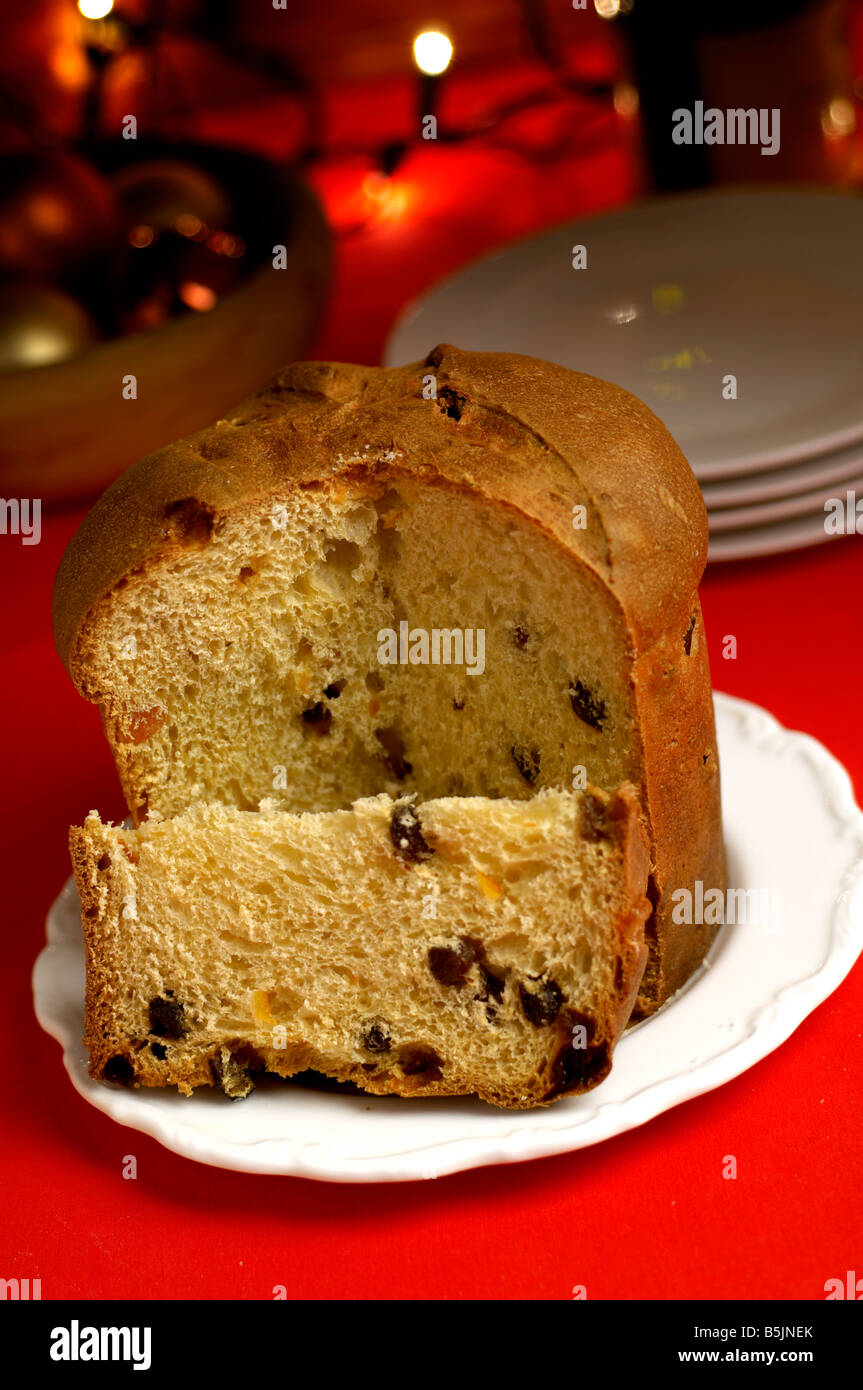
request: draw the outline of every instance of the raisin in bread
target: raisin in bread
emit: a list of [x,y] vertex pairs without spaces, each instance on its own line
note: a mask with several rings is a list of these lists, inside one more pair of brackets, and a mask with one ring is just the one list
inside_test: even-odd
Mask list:
[[[719,779],[706,641],[697,590],[708,550],[706,513],[697,483],[668,431],[643,404],[617,386],[531,358],[440,347],[421,364],[384,369],[324,363],[293,364],[224,421],[133,466],[100,500],[71,543],[57,575],[54,607],[57,648],[79,690],[99,707],[133,819],[177,816],[197,800],[254,811],[269,796],[287,811],[336,811],[377,793],[529,799],[541,789],[634,784],[651,846],[649,957],[636,1011],[649,1013],[683,983],[704,956],[714,930],[672,922],[671,895],[676,888],[725,887]],[[458,638],[484,633],[483,661],[458,652]],[[382,633],[407,638],[393,663],[382,661]],[[422,634],[446,634],[424,663]]]
[[453,797],[421,803],[381,795],[333,812],[242,811],[215,803],[127,831],[102,824],[95,812],[70,837],[83,911],[88,960],[86,1035],[94,1077],[184,1090],[217,1082],[232,1096],[245,1095],[258,1068],[287,1076],[311,1068],[378,1094],[476,1095],[498,1105],[521,1108],[587,1089],[606,1076],[616,1040],[628,1019],[646,959],[648,852],[633,791],[625,786],[619,793],[546,791],[526,800]]

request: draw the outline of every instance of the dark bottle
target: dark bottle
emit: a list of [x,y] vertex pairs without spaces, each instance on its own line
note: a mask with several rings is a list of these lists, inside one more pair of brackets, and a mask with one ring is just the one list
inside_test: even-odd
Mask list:
[[[765,181],[850,182],[854,176],[855,151],[850,137],[855,124],[843,0],[671,0],[636,0],[618,22],[627,44],[631,78],[638,90],[645,156],[650,181],[656,190],[680,190],[718,182]],[[775,153],[762,154],[759,143],[675,143],[672,137],[675,110],[695,111],[698,102],[702,110],[731,108],[780,113],[775,123],[782,135]]]

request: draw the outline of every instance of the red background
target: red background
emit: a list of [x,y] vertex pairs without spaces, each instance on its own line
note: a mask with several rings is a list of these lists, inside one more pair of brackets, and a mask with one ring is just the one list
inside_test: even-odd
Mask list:
[[[0,1247],[3,1277],[41,1278],[43,1297],[271,1298],[273,1285],[285,1284],[290,1298],[569,1298],[576,1283],[595,1298],[822,1298],[825,1279],[863,1268],[863,1104],[860,1070],[863,964],[775,1053],[721,1089],[680,1106],[637,1130],[577,1154],[459,1174],[427,1183],[340,1186],[227,1172],[193,1164],[91,1109],[70,1087],[57,1044],[39,1030],[32,1012],[29,972],[43,940],[43,916],[69,871],[65,833],[93,806],[118,819],[124,811],[96,712],[75,694],[54,654],[47,620],[52,576],[77,517],[52,519],[39,547],[0,546],[4,592],[10,595],[0,670],[5,708],[4,795],[0,840],[8,856],[2,1010],[8,1037],[0,1127],[0,1189],[6,1209]],[[765,705],[784,723],[820,738],[862,782],[860,604],[863,597],[863,543],[856,537],[790,556],[711,567],[702,590],[715,686]],[[721,659],[721,638],[731,632],[738,638],[737,661]],[[122,1179],[122,1158],[132,1152],[138,1159],[137,1181]],[[738,1159],[737,1181],[720,1176],[727,1153]]]
[[[289,1298],[571,1298],[572,1285],[585,1284],[589,1298],[824,1298],[824,1280],[863,1268],[863,1098],[859,1079],[863,976],[861,965],[779,1050],[736,1080],[619,1138],[573,1155],[475,1171],[420,1184],[332,1185],[214,1170],[175,1156],[144,1135],[117,1126],[78,1097],[65,1075],[58,1046],[37,1027],[32,1008],[29,970],[42,944],[44,914],[69,872],[66,831],[95,805],[106,818],[125,813],[97,714],[73,691],[54,653],[48,618],[55,566],[84,509],[45,516],[39,547],[0,537],[0,571],[5,599],[0,660],[4,739],[0,844],[8,857],[2,1011],[7,1040],[0,1114],[0,1185],[5,1211],[0,1239],[0,1277],[41,1278],[43,1298],[272,1298],[273,1285],[286,1284]],[[629,146],[619,139],[612,147],[561,158],[554,178],[484,148],[418,154],[397,177],[404,195],[398,215],[353,232],[339,244],[334,298],[311,356],[376,362],[388,326],[407,298],[478,251],[539,225],[622,201],[636,190]],[[715,686],[765,705],[785,724],[818,737],[850,770],[859,795],[863,777],[860,719],[863,540],[857,536],[794,555],[711,567],[702,590]],[[343,226],[370,214],[357,191],[365,168],[360,163],[316,178],[332,220]],[[123,1155],[137,1155],[138,1181],[122,1179]],[[737,660],[722,660],[722,638],[737,637]],[[722,1180],[723,1159],[737,1156],[738,1180]]]

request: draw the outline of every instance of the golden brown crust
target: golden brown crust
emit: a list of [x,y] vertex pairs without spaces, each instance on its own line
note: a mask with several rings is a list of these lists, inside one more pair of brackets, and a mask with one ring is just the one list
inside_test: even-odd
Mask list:
[[[179,544],[175,521],[187,501],[197,517],[218,517],[293,487],[320,487],[341,477],[386,482],[406,473],[488,498],[525,516],[596,573],[620,606],[631,642],[632,682],[641,740],[639,791],[650,833],[655,914],[649,930],[654,943],[637,1009],[646,1014],[663,1002],[696,968],[711,941],[711,930],[672,923],[670,897],[675,888],[726,887],[715,732],[707,656],[697,592],[708,550],[706,512],[697,483],[672,437],[647,407],[620,387],[531,358],[499,353],[466,353],[447,345],[434,349],[425,362],[389,370],[328,363],[294,363],[218,424],[139,462],[110,487],[85,520],[62,560],[54,590],[54,633],[60,655],[80,691],[94,698],[76,644],[91,609],[133,569],[150,564]],[[438,400],[424,399],[423,382],[434,377]],[[575,507],[585,508],[586,527],[572,526]]]
[[705,955],[719,929],[703,925],[672,922],[672,892],[683,887],[693,893],[695,881],[724,890],[728,879],[721,820],[720,779],[707,648],[700,603],[695,594],[689,618],[669,628],[657,644],[636,663],[634,686],[643,750],[644,783],[643,796],[649,815],[654,849],[650,891],[657,908],[649,929],[653,937],[650,963],[636,1009],[636,1016],[649,1014],[684,984]]
[[[294,363],[221,422],[138,462],[110,487],[88,515],[61,561],[54,592],[55,637],[60,656],[73,676],[75,638],[91,607],[130,571],[151,561],[173,544],[165,513],[188,497],[220,514],[286,486],[314,486],[335,478],[371,472],[382,479],[408,473],[480,493],[527,515],[604,577],[627,616],[636,654],[654,643],[672,612],[687,608],[704,568],[707,545],[706,513],[698,486],[681,452],[661,422],[642,403],[618,386],[551,364],[511,354],[466,353],[445,345],[434,350],[426,361],[401,368],[372,368],[326,363]],[[423,399],[423,378],[435,376],[439,401]],[[455,399],[457,421],[439,407],[449,391]],[[586,507],[587,526],[573,527],[573,506]],[[358,441],[375,445],[366,458],[358,453]]]

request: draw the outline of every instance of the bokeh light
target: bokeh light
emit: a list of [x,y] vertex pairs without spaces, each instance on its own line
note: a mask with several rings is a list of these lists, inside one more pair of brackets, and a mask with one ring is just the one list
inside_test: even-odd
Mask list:
[[438,75],[445,71],[449,64],[453,53],[452,43],[445,34],[435,31],[427,31],[418,35],[414,42],[413,49],[415,61],[422,72],[431,76]]
[[87,19],[96,20],[106,17],[113,8],[113,0],[78,0],[78,8],[81,14]]

